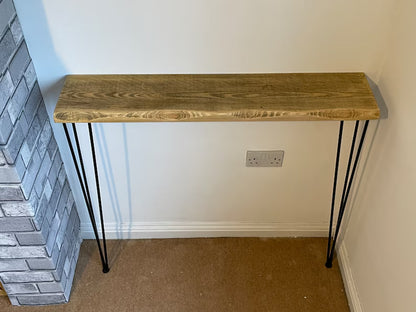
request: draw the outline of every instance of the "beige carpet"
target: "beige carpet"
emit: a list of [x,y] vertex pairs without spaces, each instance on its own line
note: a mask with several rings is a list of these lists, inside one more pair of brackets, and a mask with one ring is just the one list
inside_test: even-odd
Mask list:
[[85,241],[82,245],[71,297],[70,303],[62,305],[41,307],[12,307],[6,297],[0,297],[0,312],[15,311],[114,311],[118,312],[127,311],[211,311],[277,311],[281,312],[302,311],[336,312],[349,311],[339,268],[336,260],[332,269],[325,268],[326,238],[207,238],[202,239],[126,240],[117,240],[109,241],[109,252],[111,271],[107,274],[102,274],[95,241]]

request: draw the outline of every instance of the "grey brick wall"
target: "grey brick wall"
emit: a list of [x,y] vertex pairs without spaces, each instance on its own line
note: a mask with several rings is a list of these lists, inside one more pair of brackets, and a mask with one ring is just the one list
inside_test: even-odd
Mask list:
[[0,0],[0,279],[13,305],[38,305],[64,303],[69,300],[70,293],[81,242],[80,235],[80,222],[60,154],[55,141],[37,80],[36,75],[12,0]]

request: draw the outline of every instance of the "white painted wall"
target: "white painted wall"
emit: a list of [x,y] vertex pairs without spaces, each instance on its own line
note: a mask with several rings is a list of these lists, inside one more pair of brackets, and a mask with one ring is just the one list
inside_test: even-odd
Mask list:
[[[15,0],[17,9],[48,109],[52,113],[60,90],[62,77],[70,73],[196,73],[365,71],[374,81],[378,79],[395,5],[395,0],[372,1],[368,0],[256,0],[163,0],[145,1],[73,0]],[[106,223],[114,231],[134,231],[133,236],[240,235],[260,235],[264,233],[282,235],[324,235],[327,227],[338,124],[329,122],[254,122],[250,123],[220,123],[108,124],[96,128],[100,159],[105,159],[100,165]],[[283,169],[257,169],[243,167],[246,149],[282,149],[286,151]],[[60,148],[64,155],[73,188],[78,187],[60,126],[54,126]],[[82,221],[88,223],[85,209],[80,209]]]
[[415,291],[416,287],[416,219],[415,198],[416,176],[416,121],[416,92],[414,75],[416,71],[416,21],[414,17],[416,10],[416,1],[404,0],[396,15],[394,32],[389,43],[389,48],[379,81],[379,86],[389,111],[388,120],[381,120],[379,126],[360,189],[345,237],[343,249],[348,257],[351,275],[357,291],[354,295],[361,305],[357,304],[355,311],[376,312],[389,312],[393,311],[408,312],[416,311]]

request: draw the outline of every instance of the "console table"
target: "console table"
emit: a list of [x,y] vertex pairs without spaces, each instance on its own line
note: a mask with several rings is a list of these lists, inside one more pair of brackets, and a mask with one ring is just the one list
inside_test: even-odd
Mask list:
[[[109,271],[104,223],[93,133],[91,123],[96,122],[171,122],[236,121],[308,121],[317,120],[340,121],[330,215],[328,242],[325,266],[331,268],[337,239],[370,119],[379,119],[379,109],[364,73],[291,73],[289,74],[201,74],[145,75],[68,75],[54,112],[54,121],[63,124],[65,133],[93,228],[99,251],[104,273]],[[98,201],[98,208],[101,226],[102,244],[100,240],[75,123],[88,123],[89,136],[91,147]],[[344,121],[355,120],[355,124],[336,225],[333,231],[335,198]],[[365,121],[358,144],[356,144],[360,119]],[[71,123],[75,144],[72,142],[67,123]]]

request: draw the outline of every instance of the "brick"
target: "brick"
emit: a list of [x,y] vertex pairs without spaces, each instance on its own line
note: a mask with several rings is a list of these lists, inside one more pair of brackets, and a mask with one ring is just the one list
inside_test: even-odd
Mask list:
[[42,226],[43,220],[40,220],[36,218],[36,215],[35,218],[32,219],[32,221],[36,230],[41,230],[42,228]]
[[77,220],[78,216],[76,209],[72,209],[69,216],[68,229],[68,230],[72,230]]
[[21,246],[27,246],[44,245],[46,241],[45,237],[43,236],[42,232],[38,231],[35,232],[22,233],[18,233],[17,232],[16,237],[18,241]]
[[29,201],[32,206],[33,210],[35,212],[35,216],[38,210],[39,206],[39,197],[37,197],[35,192],[33,190],[31,195],[30,193]]
[[32,206],[32,208],[35,213],[36,214],[39,204],[39,198],[37,197],[35,192],[33,190],[30,196],[28,201],[29,201]]
[[6,111],[4,111],[2,115],[1,113],[0,120],[0,144],[6,144],[12,132],[13,128],[13,124],[10,117],[9,113]]
[[60,217],[62,217],[63,212],[65,208],[68,198],[70,190],[68,183],[65,183],[60,197],[58,203],[57,207],[57,211]]
[[26,172],[22,182],[22,190],[26,198],[29,198],[29,195],[32,190],[33,185],[35,180],[41,164],[41,160],[37,151],[35,149],[35,152],[33,153],[31,161],[30,161]]
[[78,213],[75,219],[75,223],[73,232],[74,231],[75,233],[79,233],[80,231],[80,219],[78,215]]
[[4,203],[1,205],[5,216],[12,217],[20,217],[25,216],[27,217],[34,216],[35,211],[33,206],[32,203],[28,202],[12,202],[10,203]]
[[62,276],[64,265],[68,253],[69,245],[69,241],[66,237],[60,251],[59,258],[56,268],[56,271],[52,272],[54,277],[56,281],[60,281]]
[[[46,209],[49,207],[47,198],[44,193],[38,205],[38,209],[36,213],[34,220],[33,218],[34,224],[36,229],[39,230],[42,228],[42,223],[44,222]],[[47,237],[47,235],[44,236]],[[45,234],[44,230],[43,231]]]
[[61,280],[59,282],[62,286],[62,287],[64,290],[65,291],[68,280],[67,276],[63,273],[61,277]]
[[[15,123],[19,117],[22,110],[26,102],[28,95],[28,89],[26,85],[25,79],[21,79],[14,93],[7,106],[7,107],[12,123],[15,124]],[[16,83],[18,82],[13,82]]]
[[14,89],[14,87],[9,71],[6,70],[5,74],[0,79],[0,115],[3,111],[3,110],[6,106],[6,104],[11,96],[12,96]]
[[27,124],[26,118],[22,115],[24,114],[21,114],[17,122],[17,123],[21,125],[25,138],[26,137],[28,133],[29,127],[28,122]]
[[68,197],[68,200],[66,205],[67,207],[67,212],[68,214],[71,213],[72,206],[74,205],[74,198],[72,192],[71,192]]
[[53,281],[53,275],[49,272],[32,272],[28,271],[30,272],[8,272],[0,273],[0,276],[4,283],[11,283],[42,282],[46,282]]
[[44,220],[43,219],[41,230],[44,236],[44,237],[48,237],[49,233],[50,225],[49,226],[49,222],[45,217]]
[[[72,238],[69,240],[70,244],[70,248],[69,248],[67,257],[68,257],[70,261],[71,261],[73,253],[74,253],[74,249],[76,245],[76,240]],[[72,231],[69,230],[69,235],[67,236],[71,237],[75,237],[75,233],[72,229]]]
[[16,246],[17,244],[17,243],[13,234],[5,233],[0,233],[0,246]]
[[41,132],[41,125],[38,118],[34,118],[34,119],[31,125],[30,130],[26,138],[27,146],[28,144],[29,151],[32,151],[39,136]]
[[13,232],[22,232],[31,231],[33,230],[33,226],[29,219],[27,218],[18,217],[16,217],[11,218],[1,218],[0,221],[0,233]]
[[24,294],[39,293],[38,289],[36,285],[37,284],[29,283],[18,283],[14,284],[5,284],[4,287],[7,294],[15,295],[16,294]]
[[38,108],[37,113],[38,119],[39,117],[40,124],[44,124],[44,123],[48,118],[48,116],[45,105],[42,101]]
[[19,186],[7,185],[0,185],[0,201],[17,201],[22,200],[24,199],[23,194]]
[[13,20],[13,21],[10,28],[15,42],[17,45],[23,37],[22,29],[19,21],[17,17]]
[[75,273],[76,266],[76,262],[75,260],[71,262],[71,266],[66,285],[65,293],[64,294],[67,300],[69,300],[70,296],[70,294],[74,277]]
[[46,197],[49,202],[52,193],[52,189],[50,184],[49,179],[46,179],[44,190],[44,194]]
[[62,187],[64,184],[66,179],[66,175],[64,165],[62,164],[58,174],[58,180]]
[[46,175],[51,165],[51,160],[48,154],[46,152],[36,178],[35,181],[34,187],[39,198],[40,197],[41,197],[44,187],[46,179]]
[[27,263],[28,265],[31,270],[53,270],[55,269],[55,265],[51,258],[43,258],[41,259],[27,259]]
[[11,135],[8,141],[7,145],[3,146],[2,149],[4,155],[8,164],[14,164],[24,139],[24,136],[23,131],[20,125],[17,125]]
[[10,259],[8,260],[0,259],[0,272],[15,271],[24,271],[28,270],[28,267],[24,259]]
[[12,34],[10,30],[7,30],[3,37],[4,38],[0,38],[0,74],[3,73],[16,47]]
[[12,0],[4,0],[0,2],[0,35],[2,34],[4,30],[8,25],[8,24],[11,20],[15,14],[15,11]]
[[52,253],[53,248],[56,238],[57,234],[61,221],[57,213],[55,216],[52,222],[51,221],[51,225],[49,233],[47,240],[46,247],[46,252],[47,250],[49,257]]
[[59,153],[56,153],[51,167],[48,174],[51,185],[54,185],[56,181],[59,171],[60,168],[62,164],[62,161]]
[[1,166],[0,169],[0,183],[19,183],[22,181],[21,180],[14,166]]
[[55,139],[54,136],[52,136],[50,142],[49,142],[47,150],[50,157],[52,159],[57,149],[57,144]]
[[17,299],[17,296],[15,295],[8,295],[8,298],[11,304],[17,306],[21,305],[20,304]]
[[62,294],[65,290],[65,286],[60,282],[49,282],[47,283],[40,283],[39,282],[38,287],[41,293],[55,293],[62,292]]
[[63,278],[62,274],[63,275],[64,274],[63,270],[65,259],[67,257],[60,255],[57,265],[56,270],[52,272],[53,275],[55,280],[59,282],[61,282]]
[[[42,98],[39,86],[36,82],[31,90],[24,108],[24,114],[30,126],[30,123],[31,125],[33,119],[36,115],[36,113],[40,104],[42,100]],[[40,130],[40,122],[39,124],[39,132]]]
[[57,266],[60,254],[60,251],[57,245],[55,243],[55,246],[53,250],[51,258],[55,266],[56,269],[56,265]]
[[64,212],[61,223],[56,239],[56,243],[59,249],[61,249],[62,244],[64,240],[65,235],[67,232],[67,228],[69,219],[69,215],[65,213]]
[[49,121],[47,121],[44,126],[40,135],[38,142],[37,148],[41,157],[43,157],[45,152],[46,152],[47,147],[52,135],[52,130]]
[[18,155],[15,161],[15,168],[18,175],[20,179],[21,182],[23,178],[26,171],[26,167],[21,156],[22,155]]
[[36,79],[36,74],[33,62],[30,62],[30,63],[26,69],[24,75],[28,88],[32,88],[37,78]]
[[55,215],[56,210],[51,208],[50,202],[49,202],[46,210],[45,217],[45,218],[48,222],[50,224],[52,223],[54,215]]
[[36,295],[34,294],[8,294],[9,297],[8,298],[11,304],[17,306],[23,306],[18,302],[17,297],[18,296],[23,296]]
[[71,258],[67,256],[65,260],[64,267],[64,272],[66,276],[69,276],[71,265]]
[[79,256],[80,248],[82,241],[80,234],[80,232],[78,232],[78,236],[76,244],[74,251],[74,253],[73,257],[75,261],[77,261]]
[[20,155],[24,163],[25,167],[27,167],[30,161],[32,155],[31,150],[27,142],[27,138],[23,143],[19,152]]
[[45,257],[47,256],[45,250],[45,248],[40,246],[25,246],[23,247],[0,247],[0,258],[7,259],[17,259],[36,258]]
[[27,48],[26,43],[23,41],[20,45],[17,51],[9,65],[9,70],[13,81],[15,85],[21,79],[26,68],[30,62],[30,57]]
[[[55,183],[55,185],[52,191],[52,194],[50,199],[49,204],[53,210],[54,211],[55,211],[57,203],[59,199],[61,192],[62,188],[57,180]],[[49,173],[49,177],[50,179],[50,175]]]
[[18,302],[22,305],[41,305],[54,304],[58,304],[68,302],[63,294],[41,294],[39,295],[35,295],[17,296],[17,298]]
[[0,166],[2,166],[6,165],[6,160],[1,150],[0,151]]

